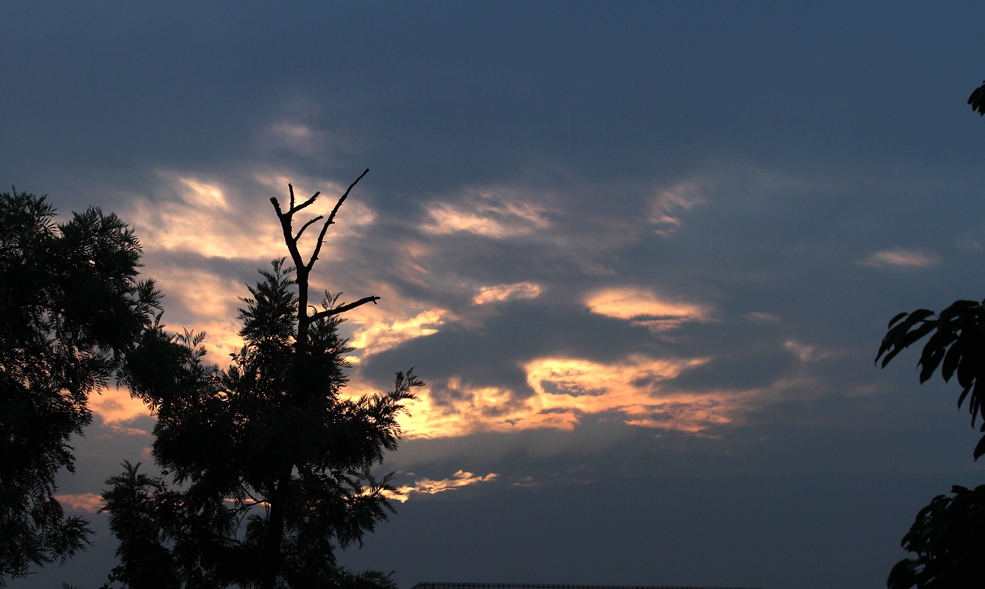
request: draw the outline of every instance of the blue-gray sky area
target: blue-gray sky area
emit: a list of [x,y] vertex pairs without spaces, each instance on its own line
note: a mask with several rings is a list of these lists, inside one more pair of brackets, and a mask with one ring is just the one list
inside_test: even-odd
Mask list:
[[[918,383],[915,350],[880,371],[872,363],[889,319],[897,313],[985,296],[985,123],[964,101],[985,75],[985,11],[974,3],[825,2],[251,3],[13,2],[0,6],[0,185],[46,195],[62,215],[94,205],[117,213],[134,228],[144,247],[144,270],[166,293],[164,321],[173,329],[205,330],[211,359],[223,364],[237,345],[236,309],[259,268],[286,254],[269,198],[323,192],[322,211],[366,168],[370,169],[343,207],[313,276],[317,286],[353,299],[376,294],[383,300],[352,311],[344,328],[353,345],[350,393],[386,390],[396,371],[412,367],[428,384],[403,421],[405,440],[386,462],[403,494],[396,516],[341,559],[352,566],[394,570],[403,589],[421,581],[739,585],[775,588],[881,587],[917,510],[951,485],[984,482],[971,453],[979,435],[956,405],[957,384]],[[110,389],[92,400],[97,419],[76,447],[77,474],[59,478],[64,503],[93,519],[100,534],[90,552],[10,585],[14,589],[56,586],[63,581],[95,588],[112,566],[112,546],[97,496],[123,459],[147,462],[154,417],[124,392]]]

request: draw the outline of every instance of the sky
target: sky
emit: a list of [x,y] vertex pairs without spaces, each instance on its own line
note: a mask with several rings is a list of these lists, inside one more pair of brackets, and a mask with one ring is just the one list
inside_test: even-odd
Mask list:
[[[981,40],[985,11],[973,3],[608,2],[376,3],[7,2],[0,11],[0,185],[46,195],[62,216],[94,206],[119,214],[144,245],[143,270],[163,291],[168,328],[206,331],[210,359],[222,365],[239,345],[236,312],[259,270],[287,254],[269,198],[323,193],[311,214],[328,211],[348,185],[369,168],[340,211],[312,277],[315,292],[342,292],[344,302],[375,294],[381,301],[349,312],[343,330],[353,346],[349,394],[386,391],[396,371],[412,368],[427,384],[403,421],[402,446],[385,461],[402,493],[396,515],[340,558],[347,566],[393,571],[403,589],[421,581],[711,585],[786,588],[882,586],[917,510],[953,484],[982,484],[983,468],[971,459],[979,435],[956,405],[957,384],[918,383],[914,350],[881,371],[872,363],[889,319],[898,313],[985,296],[984,122],[964,101],[985,75]],[[114,551],[98,496],[123,459],[148,463],[153,415],[124,391],[109,389],[91,400],[95,423],[76,441],[77,473],[58,478],[64,504],[93,521],[98,533],[88,553],[9,585],[14,589],[103,582]]]

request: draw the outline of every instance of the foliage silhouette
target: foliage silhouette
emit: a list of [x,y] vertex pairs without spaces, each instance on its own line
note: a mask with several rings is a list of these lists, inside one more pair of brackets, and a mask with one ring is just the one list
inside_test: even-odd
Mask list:
[[979,112],[981,116],[985,116],[985,82],[983,85],[975,89],[971,94],[967,102],[972,107],[973,111]]
[[[919,512],[914,523],[902,541],[902,547],[917,556],[899,561],[887,576],[888,589],[952,589],[977,588],[985,585],[985,484],[971,490],[957,485],[952,488],[952,498],[941,494]],[[959,299],[938,314],[926,309],[899,314],[890,321],[875,360],[883,368],[902,351],[928,336],[919,361],[921,385],[932,377],[939,366],[945,383],[956,375],[962,390],[957,401],[958,409],[967,399],[972,427],[982,418],[980,432],[985,433],[985,307],[985,303]],[[967,102],[974,111],[985,116],[985,83],[972,92]],[[972,451],[975,461],[985,453],[985,434]]]
[[[958,399],[958,408],[967,400],[974,427],[979,416],[983,421],[980,431],[985,432],[985,366],[985,307],[974,301],[958,300],[936,316],[933,311],[922,309],[909,313],[900,313],[889,322],[889,330],[883,340],[876,358],[877,363],[881,359],[883,368],[903,350],[931,334],[923,349],[918,365],[921,369],[919,377],[921,384],[930,379],[940,366],[943,379],[948,383],[954,375],[963,389]],[[973,455],[975,460],[985,453],[985,434],[974,448]]]
[[127,363],[126,382],[157,414],[152,455],[164,476],[149,477],[127,462],[121,475],[108,479],[103,496],[112,532],[120,539],[119,561],[110,578],[126,587],[222,587],[234,584],[244,588],[321,587],[393,587],[392,579],[378,573],[353,574],[336,564],[334,549],[356,543],[393,509],[387,498],[390,474],[377,481],[370,470],[383,461],[384,452],[395,450],[401,432],[396,418],[421,382],[411,373],[398,373],[392,392],[354,399],[343,398],[345,355],[352,350],[338,332],[342,312],[379,299],[373,295],[347,305],[326,291],[320,310],[308,304],[309,275],[321,250],[326,232],[358,178],[340,199],[323,226],[308,261],[303,260],[297,245],[303,231],[322,217],[306,222],[295,235],[292,217],[316,200],[318,194],[296,205],[292,186],[290,208],[284,213],[276,199],[272,199],[295,267],[277,259],[254,287],[239,314],[244,345],[226,371],[204,363],[203,334],[169,334],[159,325],[150,331]]
[[87,404],[88,395],[106,385],[142,332],[151,324],[161,298],[151,281],[137,281],[141,249],[133,233],[115,214],[105,215],[96,207],[56,225],[54,208],[44,198],[14,190],[0,193],[0,336],[0,587],[5,586],[7,578],[27,575],[30,566],[62,561],[86,546],[91,531],[81,517],[67,517],[54,495],[56,472],[63,467],[74,473],[74,458],[69,441],[71,434],[80,434],[93,418]]
[[939,495],[918,513],[915,522],[903,539],[902,545],[904,549],[917,555],[917,559],[904,559],[894,566],[887,580],[887,586],[891,589],[914,587],[929,588],[969,589],[981,587],[985,578],[985,484],[972,490],[957,485],[952,488],[953,497]]

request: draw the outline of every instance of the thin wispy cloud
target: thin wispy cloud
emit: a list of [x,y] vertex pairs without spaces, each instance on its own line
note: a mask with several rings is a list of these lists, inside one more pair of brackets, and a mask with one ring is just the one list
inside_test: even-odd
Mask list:
[[923,268],[940,264],[940,256],[930,251],[918,249],[894,248],[875,252],[857,262],[862,265],[873,267]]
[[411,484],[398,487],[395,492],[388,493],[389,497],[398,501],[405,502],[413,495],[434,495],[484,483],[492,482],[498,479],[499,475],[495,473],[490,473],[484,476],[474,474],[459,469],[452,477],[438,480],[427,478],[422,478]]
[[442,309],[429,309],[405,320],[378,321],[361,325],[356,329],[350,345],[361,354],[350,359],[358,362],[359,358],[382,352],[415,338],[424,337],[437,333],[439,327],[449,319],[449,311]]
[[518,299],[530,299],[538,297],[541,293],[542,289],[540,285],[529,282],[523,282],[519,283],[495,285],[495,286],[480,287],[478,293],[474,296],[472,300],[474,304],[479,305]]
[[469,190],[454,202],[434,202],[426,205],[428,222],[421,227],[425,232],[438,235],[462,232],[495,239],[522,236],[547,229],[550,225],[544,207],[527,201],[520,195],[511,190],[500,188],[494,189]]
[[703,322],[711,320],[713,313],[709,306],[702,304],[677,301],[666,299],[647,289],[634,287],[615,287],[592,292],[585,299],[585,304],[592,312],[609,317],[630,321],[636,325],[644,326],[656,331],[661,331],[675,328],[686,322]]
[[682,225],[682,215],[696,206],[708,201],[703,195],[703,186],[696,181],[681,183],[662,191],[650,203],[649,221],[655,226],[654,232],[664,237],[670,237]]

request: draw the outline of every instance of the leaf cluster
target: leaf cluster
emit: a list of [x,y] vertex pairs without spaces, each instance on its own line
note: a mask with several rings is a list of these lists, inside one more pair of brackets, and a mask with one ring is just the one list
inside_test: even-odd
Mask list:
[[66,516],[53,496],[55,475],[61,467],[73,472],[74,458],[68,442],[72,434],[80,434],[93,418],[87,406],[88,395],[106,385],[160,307],[160,296],[151,281],[137,280],[141,248],[132,231],[117,217],[93,207],[64,223],[55,222],[55,211],[45,198],[15,191],[0,193],[0,332],[0,588],[8,577],[25,576],[30,566],[63,560],[85,546],[91,532],[82,518]]
[[[959,409],[967,398],[973,427],[980,416],[983,421],[980,431],[985,433],[985,384],[982,377],[985,372],[985,307],[976,301],[958,300],[937,315],[933,311],[922,309],[909,313],[900,313],[890,321],[888,334],[884,337],[876,358],[883,368],[900,352],[929,335],[918,363],[921,384],[930,379],[940,366],[942,379],[948,382],[956,375],[962,390],[957,402]],[[974,448],[974,460],[985,454],[985,434]]]
[[887,583],[888,589],[908,589],[915,586],[919,589],[969,589],[980,588],[985,578],[985,485],[970,490],[961,486],[953,486],[952,491],[953,496],[939,495],[919,512],[913,525],[902,541],[902,547],[908,551],[917,554],[915,558],[905,559],[896,564],[891,571]]

